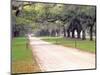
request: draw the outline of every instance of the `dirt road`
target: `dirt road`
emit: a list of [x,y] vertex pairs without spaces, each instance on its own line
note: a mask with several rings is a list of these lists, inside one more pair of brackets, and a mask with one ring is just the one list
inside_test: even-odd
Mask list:
[[95,54],[87,53],[88,52],[83,52],[77,49],[65,47],[60,45],[55,45],[44,41],[36,37],[29,37],[30,41],[30,43],[33,49],[32,52],[35,54],[36,58],[37,61],[39,65],[41,70],[44,71],[52,71],[67,70],[82,69],[86,69],[95,68]]

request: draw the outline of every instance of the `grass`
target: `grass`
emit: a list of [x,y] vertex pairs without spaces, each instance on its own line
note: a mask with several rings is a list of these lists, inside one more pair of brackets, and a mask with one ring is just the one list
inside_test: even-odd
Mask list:
[[40,72],[40,70],[38,64],[37,65],[36,60],[33,54],[32,53],[31,48],[27,48],[26,46],[27,40],[26,41],[25,37],[16,37],[18,38],[13,38],[12,43],[12,73],[25,73],[36,72]]
[[[92,52],[90,53],[95,53],[95,40],[93,41],[88,40],[90,39],[85,40],[77,39],[66,38],[58,37],[42,37],[43,40],[50,42],[54,44],[57,44],[69,47],[77,48],[83,51]],[[75,44],[76,44],[76,45],[75,46]]]

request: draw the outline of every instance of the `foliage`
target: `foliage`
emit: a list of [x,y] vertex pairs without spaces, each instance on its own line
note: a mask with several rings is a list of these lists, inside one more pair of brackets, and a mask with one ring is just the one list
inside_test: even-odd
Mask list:
[[[75,18],[79,19],[83,30],[90,29],[91,29],[90,32],[92,31],[93,27],[91,26],[94,26],[96,21],[96,8],[95,6],[83,5],[79,5],[63,4],[47,3],[39,3],[33,2],[31,3],[27,2],[23,2],[23,4],[18,7],[23,9],[20,10],[19,16],[16,17],[16,24],[19,25],[31,25],[33,30],[37,29],[35,28],[42,30],[40,29],[44,29],[42,28],[50,30],[59,29],[59,26],[62,31],[63,29],[61,28],[64,28],[67,32],[66,28],[67,30],[69,26],[73,19]],[[89,33],[91,34],[93,33]]]

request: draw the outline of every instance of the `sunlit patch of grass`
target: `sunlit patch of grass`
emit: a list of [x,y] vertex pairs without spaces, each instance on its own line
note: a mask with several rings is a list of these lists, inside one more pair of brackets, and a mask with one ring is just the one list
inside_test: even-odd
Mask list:
[[25,62],[27,61],[14,61],[12,64],[12,72],[15,73],[27,73],[36,72],[40,72],[40,69],[37,65],[37,63],[34,63],[33,60],[28,60],[30,61]]

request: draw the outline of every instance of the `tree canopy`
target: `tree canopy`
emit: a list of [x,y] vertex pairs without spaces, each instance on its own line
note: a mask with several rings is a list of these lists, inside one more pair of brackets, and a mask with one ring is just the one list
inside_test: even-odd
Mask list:
[[[61,28],[64,24],[65,28],[66,30],[67,28],[65,27],[68,27],[73,20],[74,19],[77,17],[77,19],[79,19],[81,23],[83,29],[88,28],[95,25],[94,22],[96,22],[96,8],[95,6],[83,5],[79,5],[67,4],[63,4],[49,3],[45,3],[29,2],[16,2],[18,3],[13,4],[15,3],[12,4],[13,9],[12,7],[13,15],[16,17],[16,25],[29,25],[34,28],[31,29],[33,29],[39,27],[39,28],[54,29],[54,28],[56,29],[60,27],[61,25]],[[17,16],[15,15],[14,14],[17,14]],[[50,26],[51,24],[51,28]]]

